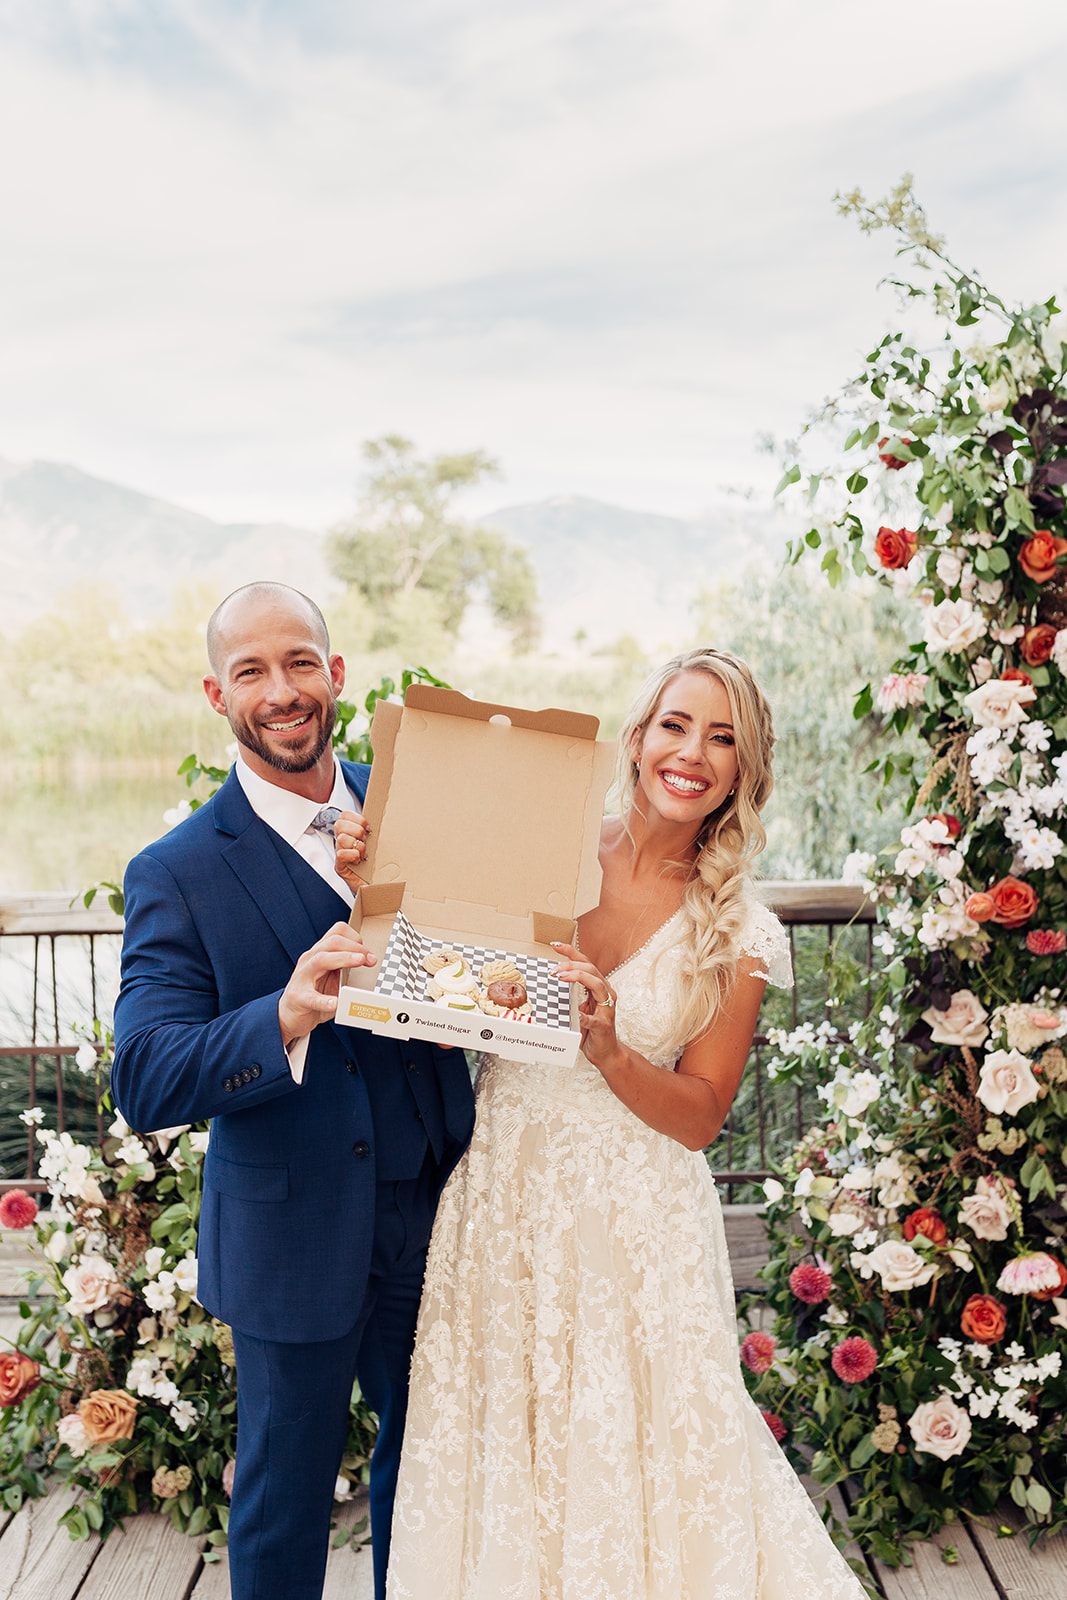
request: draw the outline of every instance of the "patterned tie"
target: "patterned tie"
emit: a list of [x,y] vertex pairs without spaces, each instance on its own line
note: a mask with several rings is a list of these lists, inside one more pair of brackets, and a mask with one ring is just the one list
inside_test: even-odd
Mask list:
[[321,808],[309,825],[309,829],[329,836],[333,843],[335,824],[342,812],[339,807],[328,805]]

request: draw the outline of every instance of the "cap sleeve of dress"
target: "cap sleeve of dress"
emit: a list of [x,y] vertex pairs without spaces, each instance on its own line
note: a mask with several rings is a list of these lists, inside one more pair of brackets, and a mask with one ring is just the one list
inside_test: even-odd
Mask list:
[[764,976],[772,986],[787,989],[793,987],[794,981],[789,940],[784,928],[771,911],[761,903],[753,901],[750,907],[747,923],[740,938],[740,954],[752,958],[752,971]]

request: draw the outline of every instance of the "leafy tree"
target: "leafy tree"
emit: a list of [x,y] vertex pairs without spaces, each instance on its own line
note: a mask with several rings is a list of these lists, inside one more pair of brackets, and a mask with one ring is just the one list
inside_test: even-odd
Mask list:
[[389,646],[397,629],[392,614],[416,591],[426,592],[435,599],[443,626],[454,636],[471,600],[483,587],[495,619],[510,630],[517,649],[528,650],[537,641],[536,578],[526,553],[498,532],[471,525],[454,514],[453,502],[457,494],[496,472],[496,464],[482,451],[421,458],[412,442],[396,434],[367,442],[362,450],[369,466],[355,519],[332,532],[327,544],[327,560],[334,575],[363,595],[374,608],[378,621],[371,648]]

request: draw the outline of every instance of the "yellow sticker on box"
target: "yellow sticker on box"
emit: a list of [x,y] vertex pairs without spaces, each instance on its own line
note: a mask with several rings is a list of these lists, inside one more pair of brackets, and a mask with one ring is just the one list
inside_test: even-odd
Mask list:
[[349,1002],[348,1015],[352,1017],[357,1017],[374,1022],[386,1023],[391,1020],[392,1012],[387,1008],[369,1005],[364,1003]]

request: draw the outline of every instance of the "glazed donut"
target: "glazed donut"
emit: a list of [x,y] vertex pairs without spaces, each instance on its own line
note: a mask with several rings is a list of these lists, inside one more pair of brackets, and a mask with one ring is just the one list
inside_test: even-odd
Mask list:
[[509,979],[498,979],[488,984],[487,997],[489,1001],[504,1008],[518,1010],[527,1004],[527,991],[523,983]]

